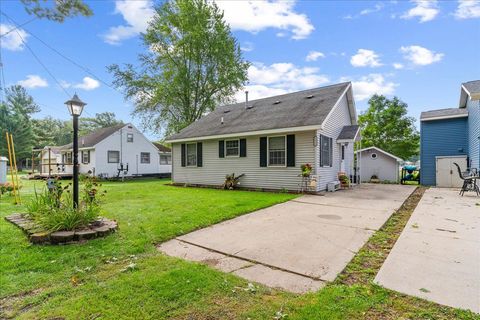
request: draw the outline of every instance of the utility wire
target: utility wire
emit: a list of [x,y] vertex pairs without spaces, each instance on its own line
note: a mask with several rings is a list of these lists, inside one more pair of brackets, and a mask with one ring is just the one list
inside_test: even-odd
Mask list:
[[[37,17],[33,17],[33,18],[23,23],[18,25],[16,24],[13,28],[2,34],[0,34],[0,38],[1,38],[22,27],[32,22],[37,19]],[[3,12],[2,13],[3,15]]]
[[[82,70],[88,74],[95,78],[103,84],[112,89],[116,91],[118,91],[117,89],[110,84],[103,80],[86,67],[84,66],[83,66],[59,51],[47,43],[27,29],[23,29],[33,37],[39,41],[45,46],[66,60]],[[18,25],[16,21],[15,21],[10,17],[3,12],[1,13],[16,25]]]

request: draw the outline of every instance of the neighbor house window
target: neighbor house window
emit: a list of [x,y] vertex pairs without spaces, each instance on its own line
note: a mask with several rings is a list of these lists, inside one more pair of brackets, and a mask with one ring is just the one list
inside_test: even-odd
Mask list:
[[134,133],[127,133],[127,142],[133,142],[134,137],[133,134]]
[[149,164],[150,162],[150,153],[146,152],[142,152],[140,153],[141,163],[145,164]]
[[65,155],[65,160],[66,164],[72,164],[72,154],[71,152],[67,152]]
[[160,155],[160,164],[163,165],[170,165],[171,163],[171,155]]
[[286,140],[285,136],[278,136],[274,137],[268,137],[268,162],[269,166],[285,166],[286,162]]
[[196,166],[197,164],[197,144],[195,143],[191,143],[186,145],[187,164],[187,166]]
[[226,155],[227,157],[232,156],[232,157],[239,156],[239,141],[238,139],[236,140],[227,140],[225,141],[225,145]]
[[120,161],[120,152],[118,151],[108,151],[107,153],[108,163],[119,163]]
[[89,164],[90,162],[90,151],[82,151],[82,163],[85,164]]
[[321,167],[325,167],[332,166],[332,138],[327,137],[322,135],[320,135],[320,165]]

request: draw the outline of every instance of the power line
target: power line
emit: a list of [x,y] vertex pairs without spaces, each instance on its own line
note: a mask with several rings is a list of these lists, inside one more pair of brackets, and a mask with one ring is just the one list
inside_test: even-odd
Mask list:
[[[14,28],[13,28],[6,32],[2,34],[0,34],[0,38],[1,38],[22,27],[32,22],[37,19],[37,17],[33,17],[33,18],[19,25],[15,25]],[[3,15],[3,12],[2,13]]]
[[[23,29],[33,37],[39,41],[45,46],[66,60],[82,70],[88,74],[95,78],[103,84],[112,89],[116,91],[118,91],[116,88],[99,77],[86,67],[78,63],[50,45],[34,34],[30,31],[26,29]],[[17,22],[13,20],[13,19],[4,13],[2,11],[2,15],[6,17],[16,25],[17,25]]]

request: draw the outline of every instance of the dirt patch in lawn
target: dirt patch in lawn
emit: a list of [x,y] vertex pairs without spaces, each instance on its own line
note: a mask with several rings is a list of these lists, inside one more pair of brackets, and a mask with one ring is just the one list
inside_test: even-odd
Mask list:
[[37,289],[30,291],[24,292],[17,294],[5,297],[0,299],[0,319],[12,319],[22,313],[26,312],[34,306],[32,303],[25,303],[24,300],[38,295],[43,292],[44,288],[39,288],[41,289]]
[[405,201],[402,205],[389,219],[369,240],[347,266],[341,274],[337,278],[336,282],[347,285],[358,284],[368,284],[372,282],[394,245],[427,188],[423,187],[418,187]]

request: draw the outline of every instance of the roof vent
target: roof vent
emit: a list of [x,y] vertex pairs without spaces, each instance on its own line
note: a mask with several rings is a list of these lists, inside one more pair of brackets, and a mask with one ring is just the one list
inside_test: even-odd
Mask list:
[[224,119],[225,118],[221,117],[221,124],[224,124]]
[[245,101],[245,109],[248,109],[248,91],[245,91],[245,98],[246,96]]
[[246,109],[251,109],[255,106],[251,105],[249,106],[247,106]]
[[310,99],[314,97],[314,95],[309,95],[305,98]]
[[224,110],[223,113],[229,113],[231,111],[229,110]]
[[273,103],[274,104],[280,104],[282,102],[278,100]]

